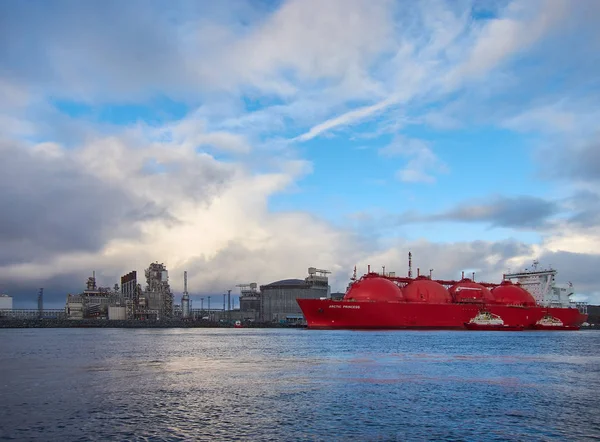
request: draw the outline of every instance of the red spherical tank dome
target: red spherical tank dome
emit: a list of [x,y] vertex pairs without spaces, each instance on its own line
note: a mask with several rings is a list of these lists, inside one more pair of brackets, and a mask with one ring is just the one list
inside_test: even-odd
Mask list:
[[449,292],[456,302],[464,302],[487,303],[494,303],[494,297],[489,289],[482,285],[475,282],[468,278],[464,278],[449,289]]
[[528,292],[520,286],[514,284],[510,281],[504,280],[501,285],[495,288],[491,291],[496,303],[506,305],[536,306],[535,298]]
[[403,290],[404,299],[408,302],[425,302],[439,304],[451,303],[452,299],[449,293],[444,286],[426,277],[419,277],[408,284]]
[[352,285],[344,297],[344,301],[370,301],[387,302],[394,301],[398,302],[403,300],[402,290],[394,283],[387,279],[379,277],[367,277],[356,282]]

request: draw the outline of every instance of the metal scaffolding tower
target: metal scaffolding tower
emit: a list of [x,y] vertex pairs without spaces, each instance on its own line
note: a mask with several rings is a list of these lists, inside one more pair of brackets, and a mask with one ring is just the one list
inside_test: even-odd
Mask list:
[[156,262],[150,264],[149,268],[145,270],[145,274],[147,283],[145,294],[151,296],[157,296],[159,299],[159,315],[161,319],[169,319],[173,317],[173,296],[168,281],[168,273],[164,264]]

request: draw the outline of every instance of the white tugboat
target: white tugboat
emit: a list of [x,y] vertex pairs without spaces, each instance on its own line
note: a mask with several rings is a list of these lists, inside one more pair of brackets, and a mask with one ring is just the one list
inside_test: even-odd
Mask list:
[[463,325],[469,330],[478,330],[511,331],[519,331],[524,329],[524,326],[520,325],[511,326],[509,325],[505,325],[504,322],[500,316],[491,313],[487,311],[481,311],[468,322]]
[[533,328],[537,330],[579,330],[579,326],[570,326],[566,325],[559,319],[550,315],[546,315],[534,324]]

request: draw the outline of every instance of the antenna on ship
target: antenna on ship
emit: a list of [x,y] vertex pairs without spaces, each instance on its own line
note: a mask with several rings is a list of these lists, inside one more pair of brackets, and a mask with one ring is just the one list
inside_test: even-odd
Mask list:
[[382,266],[382,275],[385,276],[385,266]]
[[356,280],[357,273],[357,269],[355,264],[354,268],[353,273],[351,280],[354,281]]
[[409,250],[408,255],[408,277],[411,278],[412,278],[412,254]]

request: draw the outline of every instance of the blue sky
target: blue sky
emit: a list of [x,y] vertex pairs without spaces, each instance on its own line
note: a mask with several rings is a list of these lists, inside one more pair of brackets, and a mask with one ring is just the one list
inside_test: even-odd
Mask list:
[[492,281],[509,267],[524,266],[537,257],[559,267],[559,279],[574,280],[583,299],[597,299],[600,282],[593,270],[599,261],[599,169],[598,118],[600,42],[598,4],[592,0],[464,1],[307,1],[235,2],[54,2],[52,8],[5,1],[0,7],[0,21],[7,43],[0,51],[0,121],[6,196],[15,209],[1,226],[0,292],[27,293],[44,281],[56,304],[94,269],[112,286],[118,276],[156,260],[165,262],[174,276],[187,270],[198,294],[224,290],[242,281],[256,280],[259,284],[288,277],[301,277],[309,266],[331,268],[334,290],[343,288],[354,265],[404,269],[408,249],[449,278],[471,267]]

